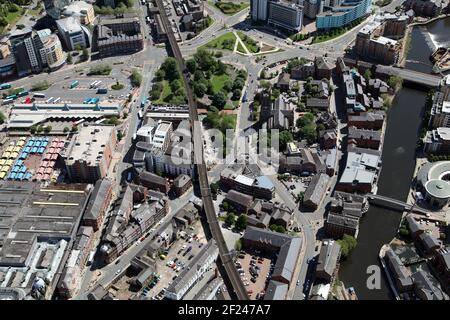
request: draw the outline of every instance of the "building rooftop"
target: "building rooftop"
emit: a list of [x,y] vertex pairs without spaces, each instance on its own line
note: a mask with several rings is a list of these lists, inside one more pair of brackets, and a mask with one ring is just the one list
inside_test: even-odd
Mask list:
[[208,260],[212,257],[217,257],[219,251],[217,246],[214,240],[210,240],[194,258],[190,262],[186,267],[172,283],[167,289],[168,292],[171,292],[176,294],[188,286],[190,287],[193,285],[192,280],[197,272],[205,263]]
[[245,207],[250,207],[253,201],[253,197],[249,195],[233,190],[229,190],[227,194],[226,195],[225,199],[239,204]]
[[110,143],[111,136],[113,135],[115,130],[114,126],[96,125],[91,125],[89,126],[82,126],[79,132],[71,143],[71,145],[68,149],[67,156],[67,161],[69,164],[76,161],[83,161],[91,165],[93,165],[98,162],[103,158],[103,152],[105,145]]
[[100,211],[102,207],[106,195],[109,191],[112,186],[112,182],[107,179],[101,179],[96,182],[94,189],[91,195],[87,206],[86,211],[84,218],[92,219],[96,220],[101,213]]
[[272,280],[270,280],[266,290],[266,292],[264,296],[264,300],[285,300],[287,295],[288,289],[289,286],[286,284],[278,281]]
[[81,33],[82,29],[80,24],[76,18],[72,17],[68,17],[66,18],[60,19],[56,21],[57,24],[59,28],[60,29],[70,34],[77,33]]
[[238,183],[249,186],[252,186],[255,181],[255,179],[242,175],[237,175],[235,179],[236,183]]
[[331,239],[323,240],[322,246],[320,251],[317,265],[316,272],[329,274],[329,276],[333,275],[337,265],[340,253],[340,247],[339,243]]
[[121,110],[121,106],[117,104],[102,103],[98,104],[56,104],[35,103],[31,104],[14,104],[11,110],[10,117],[8,123],[8,128],[28,128],[36,124],[46,121],[51,118],[78,120],[90,118],[91,119],[97,119],[110,116],[118,116]]
[[0,186],[0,219],[2,223],[0,230],[0,266],[30,266],[32,258],[36,255],[36,242],[44,242],[48,239],[58,240],[63,239],[68,240],[74,238],[90,191],[85,184],[55,185],[44,188],[37,183],[25,182],[1,181]]

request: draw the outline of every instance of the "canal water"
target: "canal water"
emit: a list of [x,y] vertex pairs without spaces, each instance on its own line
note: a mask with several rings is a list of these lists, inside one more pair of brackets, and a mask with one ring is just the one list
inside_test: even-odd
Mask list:
[[[407,197],[414,171],[415,163],[415,148],[420,129],[422,117],[426,96],[426,92],[404,87],[397,94],[389,111],[382,158],[382,169],[378,184],[378,194],[405,201]],[[395,235],[401,218],[401,213],[372,206],[361,221],[358,239],[358,244],[348,259],[341,264],[339,277],[347,287],[353,286],[359,299],[365,300],[372,299],[376,300],[393,299],[383,272],[381,268],[381,289],[368,289],[366,284],[369,276],[366,269],[372,265],[379,265],[378,254],[382,245],[389,242]],[[425,27],[415,27],[412,32],[412,46],[407,58],[406,68],[427,73],[431,72],[432,66],[429,60],[429,56],[435,46],[450,46],[450,41],[448,34],[450,27],[450,19],[446,19],[437,21]]]

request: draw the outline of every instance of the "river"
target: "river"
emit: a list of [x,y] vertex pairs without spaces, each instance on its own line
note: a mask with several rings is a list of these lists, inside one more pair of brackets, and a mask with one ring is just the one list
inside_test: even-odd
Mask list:
[[[426,96],[426,92],[405,87],[398,92],[388,113],[388,120],[382,156],[382,169],[378,184],[378,194],[405,201],[407,197],[415,166],[415,151],[417,139],[419,133]],[[383,300],[393,298],[382,270],[381,271],[381,289],[367,289],[366,282],[368,277],[367,268],[371,265],[379,265],[378,254],[382,244],[390,242],[395,235],[401,218],[401,213],[372,206],[361,221],[358,239],[358,244],[348,259],[342,263],[339,273],[339,277],[347,287],[353,286],[359,299],[366,300]],[[427,73],[431,72],[432,67],[429,56],[435,46],[450,46],[448,31],[450,27],[450,18],[439,20],[427,26],[415,27],[412,32],[411,47],[407,59],[406,68]]]

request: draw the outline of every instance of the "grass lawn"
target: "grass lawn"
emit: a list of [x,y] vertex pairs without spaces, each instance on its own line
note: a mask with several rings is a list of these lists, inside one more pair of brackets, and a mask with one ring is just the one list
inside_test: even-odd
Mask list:
[[[20,18],[23,14],[24,9],[22,9],[16,12],[8,12],[8,13],[5,18],[7,21],[9,25],[9,29],[10,28],[15,25]],[[2,33],[6,30],[5,27],[0,27],[0,34],[4,34]]]
[[211,82],[213,87],[213,91],[216,92],[220,91],[223,87],[225,82],[228,80],[230,80],[230,78],[228,74],[225,74],[221,75],[213,75],[211,79]]
[[245,3],[241,2],[242,3],[224,2],[218,2],[208,1],[210,4],[216,7],[221,10],[224,14],[229,15],[233,15],[243,10],[248,7],[249,7],[249,3]]
[[393,1],[391,0],[378,0],[380,1],[376,1],[375,4],[380,7],[386,6],[390,4]]
[[237,50],[237,51],[241,53],[246,54],[246,50],[245,52],[244,48],[241,43],[238,43]]
[[28,14],[32,16],[38,17],[41,12],[42,10],[43,12],[43,7],[41,6],[37,7],[35,7],[31,9],[28,10],[27,13]]
[[22,15],[23,13],[23,9],[20,10],[16,12],[8,12],[6,19],[10,25],[14,25],[19,19]]
[[218,49],[229,50],[233,50],[236,39],[235,35],[231,32],[229,32],[209,42],[203,46],[202,47]]
[[258,47],[258,42],[251,38],[247,36],[242,32],[240,31],[237,32],[238,35],[244,43],[248,50],[252,53],[258,53],[260,50],[259,45]]
[[166,104],[168,100],[169,101],[172,94],[172,92],[168,81],[167,80],[163,80],[163,90],[159,99],[153,102],[155,104]]

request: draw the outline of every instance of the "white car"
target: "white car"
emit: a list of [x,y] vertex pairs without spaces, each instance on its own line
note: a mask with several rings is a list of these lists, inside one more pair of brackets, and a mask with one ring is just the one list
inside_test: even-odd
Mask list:
[[120,269],[119,268],[116,272],[116,275],[120,274],[122,270]]

